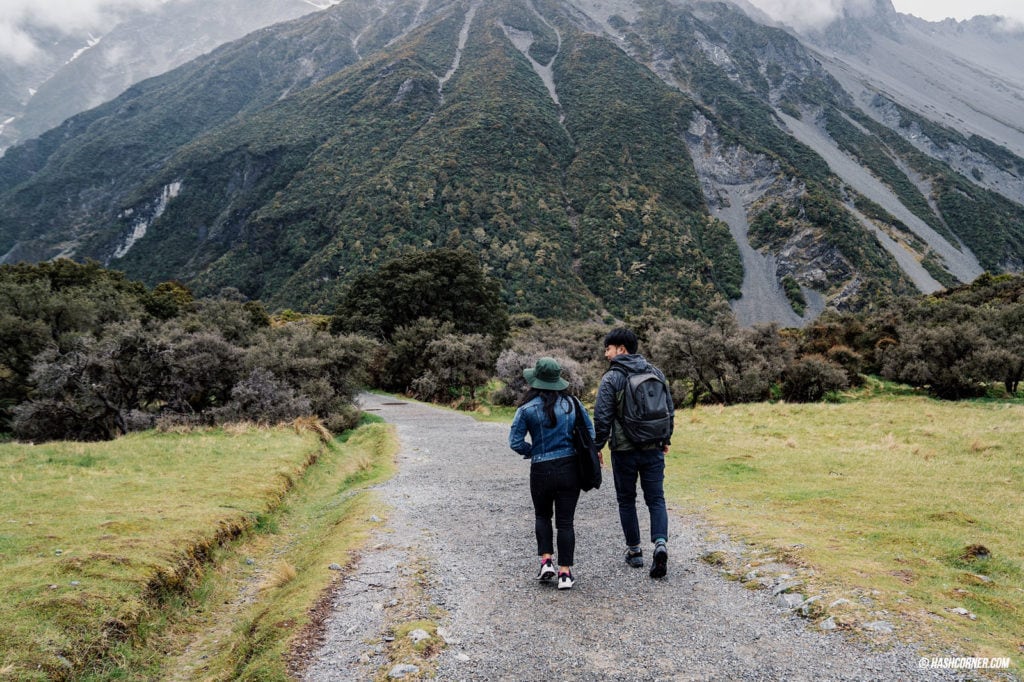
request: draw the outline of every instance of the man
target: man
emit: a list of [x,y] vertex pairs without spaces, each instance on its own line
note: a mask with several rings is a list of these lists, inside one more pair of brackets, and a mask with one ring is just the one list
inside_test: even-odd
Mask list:
[[[636,486],[638,477],[650,515],[651,540],[654,545],[650,575],[653,579],[666,576],[668,557],[668,522],[664,491],[664,469],[673,423],[671,416],[667,417],[667,432],[659,441],[633,442],[626,433],[623,420],[624,395],[631,375],[650,372],[665,382],[664,374],[637,353],[638,341],[634,332],[624,328],[616,328],[604,338],[605,356],[611,367],[601,380],[594,411],[595,441],[598,450],[609,444],[620,519],[627,546],[624,559],[632,567],[641,568],[644,564],[639,524],[636,507]],[[674,413],[671,397],[667,395],[668,416]]]

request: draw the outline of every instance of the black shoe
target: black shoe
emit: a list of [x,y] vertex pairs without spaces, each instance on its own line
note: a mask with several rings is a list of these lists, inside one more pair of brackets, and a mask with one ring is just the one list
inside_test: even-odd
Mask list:
[[666,543],[660,542],[655,545],[652,565],[649,574],[651,578],[661,578],[665,576],[667,572],[668,553]]
[[627,549],[625,555],[625,560],[628,565],[635,568],[642,568],[644,563],[643,558],[643,554],[641,550],[635,550]]
[[575,580],[571,572],[562,572],[558,574],[557,590],[567,590],[573,587]]

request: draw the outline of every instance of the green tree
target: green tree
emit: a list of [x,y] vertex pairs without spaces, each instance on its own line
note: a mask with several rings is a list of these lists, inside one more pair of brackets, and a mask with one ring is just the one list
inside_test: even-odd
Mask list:
[[507,307],[502,300],[500,284],[485,273],[475,256],[466,250],[439,249],[431,251],[414,253],[388,261],[376,270],[357,276],[344,292],[333,317],[331,327],[332,332],[366,333],[390,342],[399,327],[411,325],[421,318],[433,319],[440,323],[450,323],[455,333],[488,335],[498,344],[506,337],[509,327]]

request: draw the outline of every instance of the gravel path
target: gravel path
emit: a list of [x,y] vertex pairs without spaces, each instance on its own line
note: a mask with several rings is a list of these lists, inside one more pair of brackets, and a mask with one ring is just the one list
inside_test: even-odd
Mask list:
[[663,580],[650,580],[646,570],[630,569],[621,558],[622,541],[609,473],[602,489],[583,494],[577,514],[576,587],[564,593],[535,581],[535,545],[528,482],[528,464],[507,448],[508,426],[481,422],[454,412],[380,396],[363,395],[362,405],[396,426],[401,443],[398,474],[377,490],[392,508],[364,552],[340,584],[322,643],[306,666],[306,680],[368,680],[405,661],[390,659],[385,637],[393,625],[424,617],[440,623],[448,644],[433,662],[438,680],[834,680],[955,679],[947,673],[917,670],[918,654],[905,645],[875,651],[843,635],[816,631],[808,622],[776,606],[769,590],[748,590],[698,558],[713,545],[701,521],[670,511],[670,574]]

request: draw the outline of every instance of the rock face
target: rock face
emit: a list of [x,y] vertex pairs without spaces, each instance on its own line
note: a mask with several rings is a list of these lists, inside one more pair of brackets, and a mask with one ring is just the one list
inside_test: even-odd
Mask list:
[[[1024,264],[1024,160],[1003,105],[1020,100],[1020,78],[991,55],[1017,55],[1018,38],[1000,39],[983,24],[929,25],[895,13],[887,0],[845,16],[821,35],[799,36],[724,3],[552,2],[359,1],[345,0],[323,11],[260,30],[208,53],[8,150],[0,160],[0,264],[58,257],[93,258],[152,284],[177,278],[204,295],[230,285],[273,306],[327,311],[354,276],[400,254],[443,246],[468,248],[502,283],[513,310],[550,315],[624,315],[641,301],[675,315],[700,316],[727,299],[743,323],[804,324],[829,307],[852,311],[889,295],[938,290],[990,271],[1018,271]],[[938,69],[953,82],[990,69],[973,119],[917,96],[909,71],[942,43]],[[71,63],[86,65],[116,43],[113,31]],[[983,33],[994,47],[970,61]],[[224,0],[203,11],[234,7]]]

